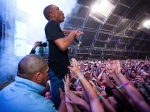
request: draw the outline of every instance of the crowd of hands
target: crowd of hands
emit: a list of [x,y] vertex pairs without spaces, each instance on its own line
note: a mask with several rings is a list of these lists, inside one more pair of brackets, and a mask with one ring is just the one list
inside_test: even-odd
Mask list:
[[[150,112],[150,98],[149,100],[150,92],[150,86],[147,87],[149,87],[147,91],[148,94],[146,100],[145,98],[141,93],[141,91],[137,88],[136,84],[138,83],[142,85],[145,84],[150,85],[150,84],[147,79],[150,79],[149,68],[149,61],[137,60],[122,60],[124,61],[112,60],[108,59],[107,61],[94,61],[96,62],[86,60],[82,61],[76,61],[75,59],[71,59],[71,65],[67,68],[71,71],[63,79],[65,91],[64,93],[60,88],[60,98],[65,101],[68,112],[105,112],[134,112],[132,111],[141,112]],[[129,83],[128,85],[123,87],[120,89],[117,87],[128,82]],[[79,81],[78,85],[76,85],[76,80],[82,76],[83,74],[83,77]],[[109,88],[112,92],[111,96],[107,91],[106,93],[106,88]],[[100,96],[101,98],[98,97]]]

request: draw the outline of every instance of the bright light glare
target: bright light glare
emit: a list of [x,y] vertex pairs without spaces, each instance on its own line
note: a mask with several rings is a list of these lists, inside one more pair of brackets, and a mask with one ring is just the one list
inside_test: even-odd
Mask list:
[[106,17],[108,17],[111,12],[114,8],[114,5],[109,2],[110,1],[104,0],[99,0],[96,2],[95,3],[92,8],[91,10],[92,12],[96,12]]
[[146,20],[143,24],[143,26],[147,28],[148,29],[150,29],[150,19],[148,20]]
[[90,11],[95,12],[98,10],[98,6],[97,5],[93,5],[92,8],[93,9]]
[[103,0],[100,5],[99,7],[103,8],[101,9],[106,9],[109,5],[111,3],[107,2],[109,1]]

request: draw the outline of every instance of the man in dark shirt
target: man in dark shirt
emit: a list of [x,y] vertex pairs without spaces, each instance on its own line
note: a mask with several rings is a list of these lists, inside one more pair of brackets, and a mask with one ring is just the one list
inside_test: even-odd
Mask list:
[[[62,88],[64,91],[64,85],[62,81],[62,79],[68,72],[67,66],[69,66],[68,53],[68,47],[72,42],[74,39],[75,38],[81,34],[82,34],[82,32],[78,30],[70,30],[72,31],[66,30],[62,31],[59,25],[60,25],[60,23],[64,21],[64,14],[57,6],[53,5],[50,5],[46,7],[43,12],[45,17],[48,21],[48,22],[45,27],[45,32],[47,40],[49,43],[49,61],[48,63],[50,67],[49,76],[50,81],[51,79],[51,89],[52,95],[51,99],[54,103],[56,108],[60,107],[59,106],[60,100],[59,89],[57,88]],[[68,34],[68,36],[65,36],[65,34]]]

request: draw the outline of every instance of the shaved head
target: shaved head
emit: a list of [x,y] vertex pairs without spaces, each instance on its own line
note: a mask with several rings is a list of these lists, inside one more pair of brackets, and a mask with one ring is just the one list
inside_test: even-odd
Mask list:
[[57,22],[59,24],[64,21],[64,17],[65,19],[63,11],[59,9],[60,8],[55,5],[50,5],[46,7],[45,8],[43,11],[43,13],[46,19],[49,20],[53,20]]
[[47,64],[43,57],[33,54],[31,54],[26,56],[19,62],[18,67],[18,74],[19,76],[24,78],[31,79],[35,73],[39,72],[43,73],[45,69],[46,71],[47,67]]
[[46,7],[45,8],[43,11],[43,13],[46,19],[49,20],[50,18],[50,12],[52,12],[52,7],[55,5],[50,5]]

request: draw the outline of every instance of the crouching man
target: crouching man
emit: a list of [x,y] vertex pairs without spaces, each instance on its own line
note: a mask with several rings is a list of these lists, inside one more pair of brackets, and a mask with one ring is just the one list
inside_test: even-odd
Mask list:
[[[46,62],[42,57],[32,54],[31,54],[26,56],[19,62],[18,67],[18,72],[16,78],[15,76],[15,81],[0,91],[0,112],[57,112],[57,111],[54,106],[54,105],[51,100],[46,99],[42,96],[39,93],[45,88],[42,86],[41,85],[46,83],[48,78],[48,72],[49,68]],[[60,88],[60,92],[61,102],[58,111],[66,112],[64,94]]]

